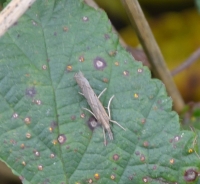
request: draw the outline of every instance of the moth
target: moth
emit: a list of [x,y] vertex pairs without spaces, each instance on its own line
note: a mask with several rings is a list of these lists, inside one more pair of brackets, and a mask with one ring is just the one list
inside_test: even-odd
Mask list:
[[99,96],[97,96],[91,87],[88,80],[86,79],[81,71],[77,72],[74,77],[77,83],[81,89],[82,93],[82,94],[86,99],[92,111],[88,110],[90,109],[82,108],[88,111],[95,117],[99,124],[101,124],[103,129],[104,137],[104,143],[106,146],[105,129],[108,133],[108,137],[109,135],[110,140],[113,140],[113,135],[109,122],[112,122],[116,124],[120,127],[125,130],[125,128],[115,121],[111,120],[110,111],[110,104],[112,100],[114,97],[114,95],[111,97],[108,103],[108,115],[105,109],[99,99],[100,97],[106,89],[105,89],[101,92]]

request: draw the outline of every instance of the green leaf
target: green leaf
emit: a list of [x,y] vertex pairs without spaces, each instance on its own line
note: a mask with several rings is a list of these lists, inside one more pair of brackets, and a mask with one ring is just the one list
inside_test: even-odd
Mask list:
[[199,12],[200,12],[200,0],[195,0],[196,6]]
[[[50,184],[62,183],[77,184],[89,183],[108,184],[157,183],[193,183],[197,183],[197,174],[200,164],[199,158],[194,150],[197,149],[194,143],[196,137],[195,133],[187,131],[181,131],[179,125],[179,116],[171,110],[173,101],[167,96],[164,86],[159,80],[151,79],[149,70],[140,63],[133,60],[132,56],[123,49],[119,44],[117,35],[112,32],[111,25],[105,13],[101,10],[95,10],[78,0],[46,0],[36,2],[0,40],[0,157],[25,184],[46,183]],[[90,109],[84,96],[79,94],[80,89],[73,77],[78,71],[82,71],[97,95],[107,87],[106,91],[100,98],[103,106],[107,106],[108,102],[112,95],[115,95],[110,107],[112,119],[127,129],[125,131],[115,124],[111,124],[114,140],[110,141],[106,133],[107,147],[103,145],[104,139],[101,125],[93,127],[95,120],[89,112],[85,111],[82,107]]]

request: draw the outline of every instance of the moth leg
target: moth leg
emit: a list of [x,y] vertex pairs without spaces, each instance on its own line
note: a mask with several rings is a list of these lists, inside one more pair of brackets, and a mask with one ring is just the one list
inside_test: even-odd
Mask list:
[[108,89],[106,87],[98,96],[99,99],[103,93]]
[[111,102],[114,97],[114,94],[110,99],[108,103],[108,108],[107,106],[109,119],[111,119],[110,112],[110,106]]
[[124,130],[126,131],[126,129],[117,122],[113,120],[111,120],[110,110],[110,106],[111,102],[114,97],[114,94],[110,99],[108,103],[108,115],[110,120],[109,121],[116,124]]
[[111,122],[116,124],[121,128],[126,131],[126,129],[117,122],[113,120],[108,120]]
[[107,146],[107,143],[105,134],[105,130],[103,126],[102,125],[104,139],[104,145]]
[[81,108],[89,112],[90,113],[97,119],[94,113],[88,109],[86,108]]

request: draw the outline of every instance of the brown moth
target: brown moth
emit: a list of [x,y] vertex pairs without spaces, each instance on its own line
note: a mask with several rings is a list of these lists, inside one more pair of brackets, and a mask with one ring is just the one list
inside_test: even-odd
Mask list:
[[77,72],[74,77],[77,83],[81,89],[83,95],[86,99],[92,111],[92,112],[89,110],[85,108],[82,108],[90,112],[102,126],[103,127],[104,137],[104,143],[106,146],[105,134],[105,130],[107,131],[109,136],[110,140],[113,140],[113,136],[109,122],[109,121],[115,123],[123,129],[125,130],[122,126],[115,121],[111,120],[110,117],[110,108],[109,108],[111,100],[114,98],[114,94],[109,101],[108,106],[108,115],[107,113],[99,100],[99,98],[101,95],[106,89],[103,90],[97,98],[97,96],[91,87],[87,79],[86,79],[81,71]]

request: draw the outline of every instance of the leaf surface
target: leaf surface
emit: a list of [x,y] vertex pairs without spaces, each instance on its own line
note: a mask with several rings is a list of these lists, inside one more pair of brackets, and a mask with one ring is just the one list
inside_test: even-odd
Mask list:
[[[36,2],[0,40],[0,157],[25,184],[43,183],[47,184],[66,183],[72,184],[93,183],[111,184],[154,183],[179,183],[183,184],[189,182],[195,184],[200,162],[194,151],[195,133],[187,131],[181,131],[179,125],[179,116],[171,110],[173,101],[167,96],[164,85],[158,80],[151,78],[149,70],[140,63],[135,61],[119,44],[117,35],[112,32],[111,25],[105,13],[101,10],[94,10],[78,0],[46,0]],[[112,119],[127,129],[125,131],[115,124],[110,123],[114,138],[112,142],[106,133],[107,147],[103,145],[104,139],[101,125],[95,126],[95,119],[89,112],[85,111],[83,107],[90,109],[84,96],[79,94],[80,90],[73,76],[81,70],[98,96],[107,87],[106,92],[101,96],[100,101],[106,107],[111,96],[115,95],[110,107]],[[193,152],[187,152],[190,148]]]

